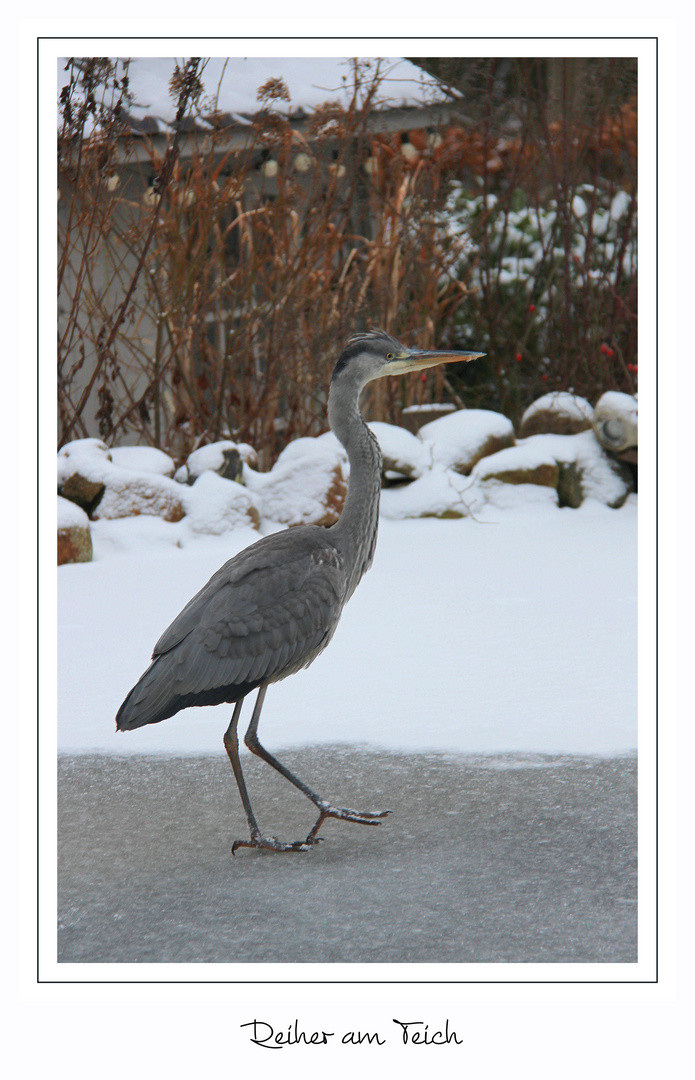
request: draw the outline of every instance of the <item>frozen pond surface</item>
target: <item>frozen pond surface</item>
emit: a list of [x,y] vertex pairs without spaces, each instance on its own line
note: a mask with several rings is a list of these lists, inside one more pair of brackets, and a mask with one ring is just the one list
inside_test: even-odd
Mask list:
[[[230,852],[231,841],[249,835],[226,757],[62,756],[59,771],[59,962],[81,964],[205,963],[244,965],[307,963],[631,963],[637,960],[636,839],[636,761],[634,757],[592,758],[531,755],[472,758],[458,755],[378,753],[359,749],[322,747],[282,754],[283,761],[327,797],[362,810],[392,809],[392,815],[378,829],[330,821],[323,826],[324,843],[307,853]],[[304,837],[316,818],[312,805],[263,763],[247,756],[245,764],[252,801],[264,830],[285,840]],[[220,979],[240,979],[234,969],[223,968]],[[268,978],[252,968],[244,978]],[[401,977],[418,980],[416,969]]]

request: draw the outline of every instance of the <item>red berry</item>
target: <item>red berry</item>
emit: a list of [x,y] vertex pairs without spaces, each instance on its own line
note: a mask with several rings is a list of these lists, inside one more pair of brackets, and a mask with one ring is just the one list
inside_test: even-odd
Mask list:
[[614,355],[614,350],[609,347],[606,349],[606,353],[608,357],[613,357]]
[[544,381],[548,381],[548,376],[545,372],[541,375],[541,379]]
[[535,310],[535,306],[534,304],[530,304],[528,309],[532,314]]
[[518,352],[515,357],[516,362],[521,362],[522,360],[522,354],[519,352]]
[[608,350],[608,346],[604,343],[602,343],[600,347],[600,352],[605,355]]
[[421,382],[426,382],[427,378],[426,374],[423,372],[420,377]]
[[635,375],[636,374],[638,373],[638,365],[633,365],[633,369]]

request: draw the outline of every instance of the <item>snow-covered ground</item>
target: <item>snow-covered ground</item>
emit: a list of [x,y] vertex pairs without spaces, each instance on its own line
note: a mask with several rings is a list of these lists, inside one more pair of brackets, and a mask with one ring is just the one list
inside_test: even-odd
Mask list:
[[[501,510],[488,503],[473,518],[382,520],[375,563],[347,607],[331,645],[310,668],[269,689],[261,723],[261,738],[270,749],[322,743],[368,744],[389,749],[415,751],[612,754],[637,748],[637,498],[632,495],[619,511],[589,499],[577,511],[531,500]],[[60,752],[149,753],[219,753],[232,706],[187,710],[162,723],[117,736],[113,719],[120,702],[147,665],[151,649],[164,628],[217,567],[259,535],[245,526],[218,536],[195,535],[184,521],[174,524],[143,516],[93,522],[94,562],[59,567],[58,743]]]

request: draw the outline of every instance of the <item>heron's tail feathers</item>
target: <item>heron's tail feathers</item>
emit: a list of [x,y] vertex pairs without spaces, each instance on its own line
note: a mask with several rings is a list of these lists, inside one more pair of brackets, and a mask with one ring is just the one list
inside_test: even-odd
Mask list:
[[132,730],[148,724],[157,723],[175,714],[181,707],[180,700],[177,695],[172,694],[169,680],[163,662],[167,659],[163,657],[155,660],[128,694],[118,711],[116,718],[116,727],[118,731]]

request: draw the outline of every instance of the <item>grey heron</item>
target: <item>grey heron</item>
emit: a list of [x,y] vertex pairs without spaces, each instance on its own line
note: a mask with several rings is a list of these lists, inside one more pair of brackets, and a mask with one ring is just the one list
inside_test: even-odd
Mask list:
[[[366,384],[381,377],[404,374],[445,363],[473,360],[484,353],[408,349],[383,330],[352,335],[339,356],[332,374],[328,402],[329,425],[347,452],[350,468],[348,491],[340,519],[330,528],[306,525],[263,537],[225,563],[183,609],[155,644],[151,664],[121,705],[116,718],[117,731],[126,731],[167,719],[186,707],[234,703],[235,708],[223,741],[230,760],[250,830],[250,840],[235,840],[232,853],[242,846],[283,851],[304,851],[319,840],[318,832],[327,817],[376,826],[389,811],[363,812],[334,806],[314,792],[262,746],[258,738],[258,725],[267,687],[309,665],[331,641],[343,609],[372,562],[376,546],[381,482],[381,456],[378,442],[365,423],[360,412],[360,395]],[[244,744],[300,790],[318,809],[319,817],[305,840],[286,842],[262,835],[250,802],[240,762],[237,729],[244,698],[257,688],[258,693]]]

